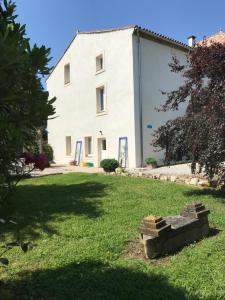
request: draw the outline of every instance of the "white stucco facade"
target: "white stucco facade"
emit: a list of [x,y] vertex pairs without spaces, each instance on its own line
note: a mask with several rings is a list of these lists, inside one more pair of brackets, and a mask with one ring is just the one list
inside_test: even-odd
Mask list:
[[[55,103],[57,118],[48,121],[48,135],[49,143],[53,148],[55,162],[65,164],[75,159],[76,142],[81,141],[81,154],[79,158],[79,162],[91,162],[98,167],[101,159],[106,157],[118,159],[119,138],[126,138],[127,144],[127,152],[126,167],[132,168],[141,166],[145,158],[151,156],[161,159],[163,154],[154,152],[151,145],[151,135],[154,129],[173,116],[169,113],[159,113],[155,110],[164,100],[160,90],[171,90],[182,84],[182,78],[170,72],[168,64],[171,60],[172,55],[177,55],[180,60],[185,60],[187,48],[174,42],[143,36],[137,36],[135,27],[129,27],[125,29],[87,33],[79,33],[72,42],[47,80],[47,88],[51,97],[55,96],[57,99]],[[99,114],[97,110],[97,101],[96,91],[99,87],[104,89],[104,111]],[[64,67],[69,64],[70,68],[70,83],[64,84]],[[103,69],[96,73],[96,58],[100,55],[103,60]],[[66,136],[71,138],[71,149],[66,149]],[[87,153],[87,138],[91,138],[91,153]],[[152,130],[146,127],[152,125]]]

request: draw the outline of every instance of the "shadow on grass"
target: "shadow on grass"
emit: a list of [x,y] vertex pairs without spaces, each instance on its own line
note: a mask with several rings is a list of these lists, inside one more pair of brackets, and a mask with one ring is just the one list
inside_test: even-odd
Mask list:
[[184,192],[184,195],[187,196],[198,196],[196,197],[203,196],[210,196],[221,202],[225,203],[225,191],[223,190],[216,190],[208,188],[204,188],[206,189],[192,189],[194,190]]
[[125,299],[130,300],[150,300],[175,300],[190,299],[196,300],[199,298],[190,296],[181,288],[171,286],[164,275],[148,274],[134,269],[122,267],[112,267],[99,261],[84,261],[77,263],[73,263],[60,268],[54,269],[39,270],[34,272],[23,272],[19,274],[19,279],[17,280],[2,282],[0,286],[0,298],[6,300],[10,299],[19,300],[28,299],[39,300],[44,299],[53,300],[58,300],[65,299],[69,300],[76,299],[82,300],[91,299],[96,300],[100,299],[115,300]]
[[[101,209],[101,198],[105,196],[105,189],[107,185],[96,182],[91,182],[90,181],[81,183],[68,185],[21,185],[17,187],[16,191],[11,200],[10,206],[5,209],[5,214],[1,213],[1,217],[10,218],[18,223],[18,225],[20,232],[26,232],[26,235],[36,239],[39,235],[39,231],[43,231],[48,234],[52,234],[57,233],[55,229],[48,224],[49,221],[54,220],[61,221],[71,215],[82,215],[88,218],[97,218],[102,215],[103,211]],[[15,225],[1,225],[0,229],[0,233],[15,232]]]

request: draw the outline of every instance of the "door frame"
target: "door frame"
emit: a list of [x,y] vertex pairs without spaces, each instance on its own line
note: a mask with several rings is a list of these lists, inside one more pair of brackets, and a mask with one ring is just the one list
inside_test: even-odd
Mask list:
[[102,144],[102,140],[105,140],[106,142],[106,152],[107,150],[107,141],[106,137],[99,137],[101,138],[97,138],[97,147],[98,161],[98,165],[100,168],[100,163],[102,159],[101,158]]
[[128,138],[126,137],[119,137],[118,153],[118,161],[120,165],[120,149],[122,140],[125,140],[125,148],[126,146],[125,155],[125,168],[127,168],[128,164]]
[[76,157],[78,149],[78,144],[80,144],[80,151],[78,161],[79,162],[75,164],[78,166],[79,166],[82,154],[82,141],[81,140],[77,140],[76,142],[75,151],[74,161],[76,161]]

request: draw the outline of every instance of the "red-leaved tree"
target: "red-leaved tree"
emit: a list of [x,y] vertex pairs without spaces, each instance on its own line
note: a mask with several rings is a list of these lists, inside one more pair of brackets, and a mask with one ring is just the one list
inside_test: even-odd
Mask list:
[[173,120],[169,120],[166,124],[158,128],[154,133],[154,139],[153,144],[156,148],[165,150],[165,161],[169,163],[182,155],[188,157],[192,162],[192,172],[196,172],[198,165],[203,173],[204,171],[211,181],[216,174],[222,179],[224,175],[225,147],[225,45],[217,43],[213,43],[209,46],[204,43],[195,47],[191,50],[187,58],[187,65],[181,65],[177,58],[173,56],[173,61],[170,65],[172,72],[183,74],[184,84],[172,92],[164,93],[167,97],[165,104],[159,109],[163,111],[172,110],[178,110],[180,104],[186,102],[188,106],[184,115]]

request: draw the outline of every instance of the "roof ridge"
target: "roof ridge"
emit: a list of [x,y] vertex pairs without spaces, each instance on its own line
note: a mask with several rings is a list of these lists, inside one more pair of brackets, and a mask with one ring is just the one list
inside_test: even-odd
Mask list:
[[124,30],[137,27],[137,25],[126,25],[128,26],[118,27],[114,27],[106,29],[93,30],[87,31],[79,31],[79,29],[77,33],[80,34],[90,34],[101,33],[105,33],[115,31]]
[[77,34],[95,34],[106,33],[116,31],[124,30],[132,28],[143,32],[150,35],[163,39],[168,41],[179,45],[180,46],[187,48],[189,48],[190,47],[186,44],[168,36],[153,31],[146,28],[144,28],[138,25],[126,25],[128,26],[121,27],[117,27],[105,29],[99,30],[87,31],[79,32],[78,30]]

